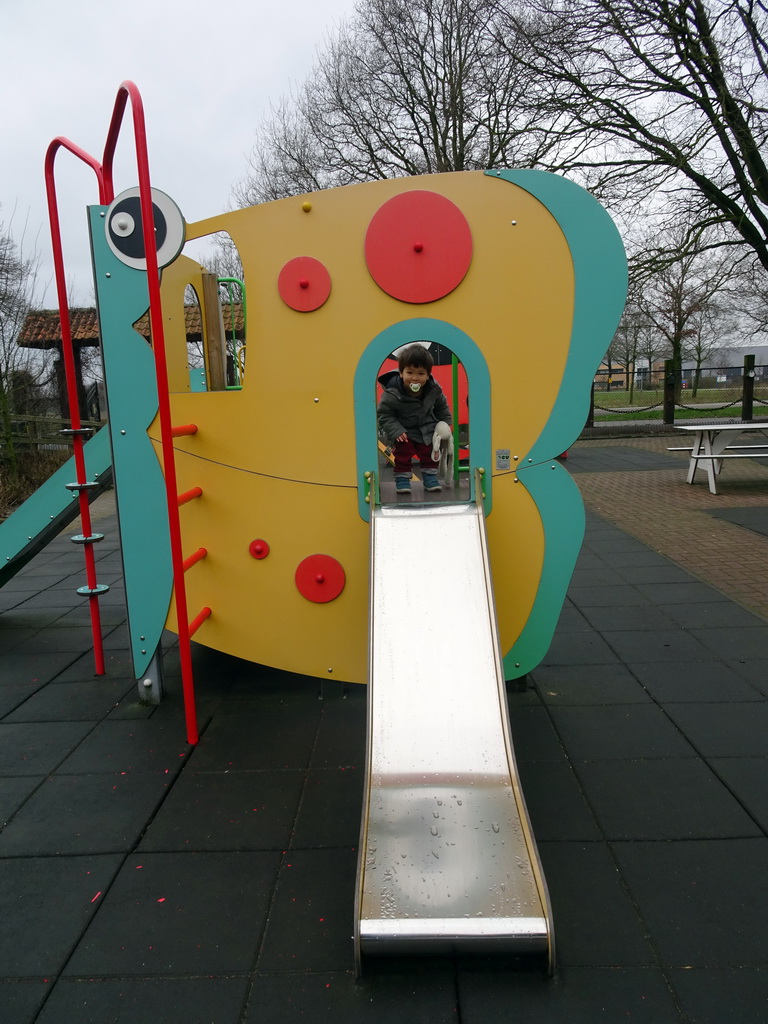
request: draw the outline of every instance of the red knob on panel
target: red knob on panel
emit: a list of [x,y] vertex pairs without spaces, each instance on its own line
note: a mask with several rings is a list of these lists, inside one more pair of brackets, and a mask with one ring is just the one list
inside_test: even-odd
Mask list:
[[249,546],[249,553],[256,559],[264,559],[269,553],[269,546],[267,542],[261,539],[255,539]]

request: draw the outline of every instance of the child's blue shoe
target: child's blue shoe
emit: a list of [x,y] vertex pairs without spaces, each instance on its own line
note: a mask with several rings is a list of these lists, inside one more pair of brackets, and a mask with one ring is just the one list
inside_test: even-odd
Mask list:
[[410,478],[406,476],[397,476],[395,480],[396,493],[401,494],[411,494],[411,485]]
[[435,472],[428,472],[422,471],[422,479],[424,490],[430,492],[435,492],[443,490]]

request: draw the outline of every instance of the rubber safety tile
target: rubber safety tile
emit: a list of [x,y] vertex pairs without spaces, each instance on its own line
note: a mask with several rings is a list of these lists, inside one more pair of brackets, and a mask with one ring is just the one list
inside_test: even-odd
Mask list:
[[356,851],[348,849],[287,850],[281,868],[257,969],[261,973],[279,973],[301,971],[348,971],[354,969],[353,929],[354,925],[354,899],[357,857]]
[[306,774],[306,782],[296,823],[290,846],[295,849],[323,847],[355,846],[359,840],[365,775],[363,768],[337,768],[335,769],[311,770]]
[[706,969],[674,970],[669,972],[671,983],[690,1021],[700,1024],[764,1024],[768,1019],[768,968],[764,965],[756,967],[746,967],[727,969]]
[[711,768],[744,806],[746,810],[768,835],[768,756],[760,758],[739,757],[727,758],[712,758],[709,763]]
[[591,607],[624,607],[628,608],[651,605],[652,599],[635,587],[628,584],[615,585],[600,587],[593,587],[571,584],[568,591],[568,595],[578,609],[585,609]]
[[39,1009],[52,990],[52,979],[39,980],[34,982],[26,979],[22,981],[0,981],[0,1020],[14,1024],[35,1024]]
[[765,882],[765,866],[768,861],[768,838],[657,843],[634,842],[612,844],[622,872],[664,963],[671,967],[688,967],[764,965],[768,959],[768,886]]
[[628,630],[622,631],[616,630],[606,634],[606,638],[615,654],[623,662],[632,666],[646,662],[668,662],[683,663],[687,666],[710,661],[712,657],[712,651],[689,633],[681,628],[668,628],[664,629]]
[[134,681],[106,679],[99,679],[73,683],[52,683],[32,696],[5,718],[5,722],[61,721],[99,721],[105,716],[135,687]]
[[5,718],[19,707],[46,684],[32,683],[20,684],[16,685],[12,684],[0,685],[0,718]]
[[601,838],[600,830],[581,790],[578,780],[569,762],[529,761],[520,766],[520,779],[534,834],[537,841],[557,840],[566,841],[595,841]]
[[552,707],[550,712],[561,741],[572,760],[628,759],[696,756],[693,748],[660,708],[652,705],[633,704],[601,707]]
[[751,627],[713,626],[703,629],[691,629],[691,635],[724,660],[741,658],[746,659],[764,658],[768,656],[768,622],[760,625]]
[[[126,851],[132,849],[168,789],[170,778],[163,774],[128,774],[49,777],[31,797],[0,834],[0,857],[15,856],[51,856],[69,854],[93,854]],[[97,815],[98,827],[93,826]]]
[[556,634],[547,652],[542,660],[542,664],[546,666],[555,665],[583,665],[606,664],[619,665],[619,659],[612,647],[599,633],[594,631],[582,633],[564,633]]
[[296,817],[304,783],[304,773],[295,771],[286,771],[197,773],[185,772],[179,778],[150,825],[139,849],[148,851],[197,850],[282,850],[288,845]]
[[252,966],[261,937],[279,860],[278,854],[261,852],[203,853],[147,853],[129,856],[99,908],[99,913],[66,966],[66,976],[97,976],[198,974],[208,976],[247,972]]
[[768,702],[753,703],[667,704],[664,709],[704,757],[762,757],[768,755]]
[[4,825],[24,802],[45,779],[44,775],[39,776],[11,777],[0,777],[0,824]]
[[609,969],[561,968],[553,979],[531,972],[526,973],[502,972],[460,972],[459,987],[462,1024],[481,1024],[512,1019],[510,1007],[514,1007],[514,1019],[530,1024],[594,1024],[598,1021],[610,1022],[631,1021],[635,1024],[683,1024],[661,970],[654,968],[643,969],[625,967]]
[[[607,634],[616,631],[661,631],[668,630],[670,626],[669,617],[656,607],[649,605],[643,605],[634,608],[620,607],[605,607],[585,608],[583,614],[590,627]],[[610,643],[611,636],[606,637]]]
[[182,721],[177,719],[153,718],[146,721],[104,721],[95,727],[87,738],[62,765],[60,770],[62,774],[101,773],[111,774],[123,771],[157,772],[167,774],[175,774],[186,762],[191,748],[187,744]]
[[697,758],[667,759],[577,762],[574,767],[605,836],[610,839],[661,840],[715,838],[760,835],[760,830],[715,773]]
[[94,726],[90,723],[72,722],[35,722],[14,724],[0,723],[0,775],[33,775],[48,774],[56,768],[84,738]]
[[698,662],[681,671],[680,665],[673,662],[633,664],[632,672],[654,700],[661,704],[678,703],[747,702],[764,700],[761,693],[727,665],[715,658],[705,662]]
[[654,964],[655,959],[630,896],[620,879],[607,845],[603,843],[540,842],[539,849],[550,896],[555,924],[558,963],[565,967],[622,967]]
[[328,972],[257,976],[254,981],[243,1024],[304,1024],[307,1020],[317,1024],[387,1024],[400,1020],[413,1024],[454,1024],[457,1019],[457,1002],[453,972],[448,966],[439,972],[418,970],[382,973],[376,970],[378,964],[370,965],[367,972],[364,965],[363,978],[357,983],[352,972]]
[[323,701],[321,718],[310,763],[310,768],[364,767],[365,758],[367,711],[365,686],[350,685],[349,697]]
[[259,714],[217,716],[203,735],[190,761],[191,771],[214,771],[231,770],[240,771],[274,769],[302,769],[308,766],[317,731],[321,709],[315,706],[309,707],[303,706],[299,709],[267,707]]
[[0,858],[0,970],[2,977],[46,977],[60,971],[87,925],[96,914],[102,893],[107,890],[119,867],[122,858],[118,855],[90,857]]
[[[715,628],[722,629],[759,627],[764,630],[768,628],[762,619],[732,601],[717,600],[710,603],[700,602],[689,606],[677,604],[663,605],[659,610],[670,619],[691,630]],[[765,646],[761,653],[765,655],[766,651]]]
[[539,666],[530,672],[536,688],[544,704],[568,706],[649,703],[651,699],[646,691],[626,666],[620,664],[579,666],[557,665]]
[[35,1024],[106,1024],[111,1021],[124,1024],[182,1024],[239,1024],[248,984],[247,977],[134,978],[125,977],[116,979],[60,979],[53,990]]
[[546,709],[540,706],[519,706],[515,703],[511,703],[509,721],[516,759],[520,763],[527,761],[564,761],[566,756],[565,752]]
[[22,684],[33,683],[44,684],[59,676],[69,666],[79,658],[75,652],[48,652],[33,657],[28,653],[20,653],[16,649],[0,657],[0,686],[7,684]]

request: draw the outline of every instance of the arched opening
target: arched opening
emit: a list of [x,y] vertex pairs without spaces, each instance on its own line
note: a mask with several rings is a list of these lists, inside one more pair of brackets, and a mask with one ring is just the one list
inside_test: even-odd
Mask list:
[[[386,357],[376,375],[376,385],[379,500],[382,504],[399,503],[406,500],[444,503],[469,500],[469,384],[466,369],[456,353],[444,344],[420,339],[414,342],[417,359],[429,376],[425,387],[409,399],[407,378],[410,372],[405,364],[409,353],[415,352],[411,346],[404,344]],[[417,417],[415,429],[409,432],[413,442],[427,442],[428,452],[422,451],[422,459],[415,456],[411,442],[405,452],[389,427],[401,401],[406,406],[405,419]]]
[[[459,424],[464,426],[467,435],[460,437],[458,451],[461,485],[454,487],[455,495],[449,495],[449,488],[436,493],[438,500],[472,501],[475,495],[475,470],[490,468],[490,378],[486,362],[478,347],[468,335],[449,323],[429,318],[415,318],[392,325],[371,341],[363,352],[355,373],[354,389],[359,507],[361,517],[367,521],[370,517],[371,501],[387,503],[387,487],[382,494],[380,483],[389,477],[394,492],[394,478],[381,463],[377,409],[381,388],[378,382],[381,375],[397,365],[389,358],[404,346],[420,341],[436,352],[440,361],[451,355],[451,363],[437,363],[447,368],[437,373],[447,375],[451,382],[451,408],[458,408]],[[491,508],[491,476],[489,472],[483,476],[483,499],[486,512]],[[459,398],[453,402],[453,356],[456,356]],[[466,394],[461,393],[461,372],[466,380]],[[414,484],[412,492],[416,501],[416,488]],[[470,406],[472,410],[471,423],[469,417]]]

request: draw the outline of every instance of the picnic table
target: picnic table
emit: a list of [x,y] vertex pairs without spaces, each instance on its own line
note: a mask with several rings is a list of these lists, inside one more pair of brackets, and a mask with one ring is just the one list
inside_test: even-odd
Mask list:
[[[687,479],[687,483],[692,484],[698,467],[706,470],[709,483],[709,489],[712,494],[717,494],[716,477],[720,473],[724,459],[743,458],[768,458],[768,424],[736,422],[732,423],[680,425],[674,428],[693,435],[693,443],[691,447],[676,448],[670,446],[669,451],[690,451]],[[767,442],[737,445],[730,443],[738,439],[741,434],[763,433]]]

